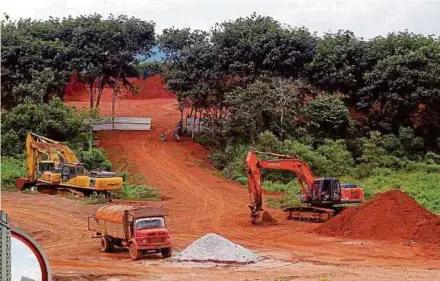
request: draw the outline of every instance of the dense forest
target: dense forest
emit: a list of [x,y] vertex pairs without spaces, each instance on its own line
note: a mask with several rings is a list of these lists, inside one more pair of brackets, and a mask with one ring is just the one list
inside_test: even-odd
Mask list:
[[[87,148],[91,138],[87,122],[90,115],[97,115],[103,87],[111,86],[117,96],[120,86],[136,91],[127,78],[149,73],[161,73],[168,89],[176,94],[182,118],[187,115],[203,120],[203,129],[194,136],[196,140],[211,150],[211,160],[229,177],[245,183],[244,158],[249,147],[267,151],[296,155],[310,164],[317,175],[341,177],[346,181],[356,181],[365,188],[368,198],[379,191],[390,188],[402,188],[431,210],[440,211],[440,66],[440,40],[438,36],[414,34],[407,30],[369,39],[359,38],[347,29],[319,36],[304,27],[289,27],[270,17],[254,15],[217,24],[208,31],[170,28],[155,36],[154,23],[124,16],[104,18],[97,15],[44,20],[23,19],[15,21],[5,18],[1,25],[2,67],[2,156],[21,158],[25,133],[31,130],[71,144],[93,166],[108,166],[103,152]],[[61,102],[64,87],[74,73],[90,88],[90,111],[79,114]],[[265,187],[270,190],[288,192],[284,198],[273,200],[274,206],[291,203],[297,199],[297,187],[291,175],[280,173],[265,174]],[[166,55],[162,63],[139,62],[135,57],[149,58],[153,48],[158,48]]]

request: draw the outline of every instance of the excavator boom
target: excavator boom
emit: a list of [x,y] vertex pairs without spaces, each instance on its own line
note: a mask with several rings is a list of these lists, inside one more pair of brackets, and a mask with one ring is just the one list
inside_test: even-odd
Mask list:
[[[272,153],[264,152],[259,152],[250,150],[247,156],[246,163],[248,182],[248,187],[251,199],[250,209],[255,212],[262,211],[262,198],[261,175],[261,169],[287,170],[295,173],[301,186],[302,191],[306,198],[310,195],[315,178],[309,166],[304,162],[292,156]],[[280,158],[275,160],[269,160],[259,161],[257,157],[258,154]]]
[[50,160],[54,162],[55,166],[59,166],[63,162],[74,163],[78,163],[79,161],[73,151],[67,146],[61,143],[42,136],[38,135],[34,133],[29,133],[26,139],[26,146],[27,168],[27,177],[32,180],[37,180],[37,166],[39,161],[44,160],[41,159],[42,155],[46,155],[47,160]]

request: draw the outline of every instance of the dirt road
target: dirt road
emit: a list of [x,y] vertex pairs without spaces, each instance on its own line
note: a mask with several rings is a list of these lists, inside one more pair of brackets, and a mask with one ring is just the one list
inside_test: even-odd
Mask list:
[[[242,185],[228,180],[212,167],[207,158],[207,150],[190,140],[185,139],[177,143],[172,141],[160,142],[159,134],[166,131],[170,132],[180,117],[174,99],[154,99],[149,100],[119,100],[117,108],[117,116],[152,117],[152,132],[100,132],[98,136],[101,147],[105,148],[109,157],[115,165],[143,175],[148,184],[159,188],[165,200],[164,204],[169,211],[171,224],[170,229],[177,250],[184,248],[201,235],[212,232],[217,233],[258,253],[267,258],[261,265],[233,266],[220,266],[177,264],[154,258],[134,262],[129,260],[127,252],[104,254],[99,251],[99,241],[90,238],[87,228],[87,215],[92,213],[99,206],[88,206],[74,200],[46,195],[28,195],[11,192],[2,194],[2,206],[9,214],[12,221],[30,233],[39,240],[49,256],[54,274],[71,280],[96,280],[102,278],[116,277],[122,280],[276,280],[318,280],[325,277],[335,280],[440,280],[440,248],[413,244],[389,244],[385,242],[347,241],[315,235],[311,232],[318,224],[285,220],[282,212],[270,211],[280,223],[276,226],[253,226],[249,225],[248,192]],[[110,104],[104,101],[101,112],[109,112]],[[71,102],[75,107],[87,106],[87,102]]]

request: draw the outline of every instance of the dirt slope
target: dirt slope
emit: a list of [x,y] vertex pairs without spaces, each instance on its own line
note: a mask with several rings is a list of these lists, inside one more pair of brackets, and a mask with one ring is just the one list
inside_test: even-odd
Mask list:
[[384,240],[391,241],[413,241],[440,244],[440,218],[427,210],[420,205],[412,198],[404,192],[397,190],[392,190],[377,195],[370,201],[358,207],[345,210],[342,214],[331,219],[328,223],[324,224],[317,229],[317,232],[325,235],[352,238],[358,238]]
[[[165,90],[163,86],[163,79],[159,76],[155,75],[145,79],[139,78],[129,78],[130,83],[137,89],[136,93],[127,91],[124,87],[121,87],[121,91],[116,100],[126,100],[124,99],[135,100],[153,99],[162,98],[173,98],[174,94]],[[64,100],[67,102],[89,102],[90,99],[88,86],[81,83],[76,75],[71,77],[71,78],[64,91]],[[111,87],[109,86],[104,88],[102,95],[101,102],[111,102],[113,92]]]
[[[86,280],[96,280],[103,277],[117,276],[123,280],[143,280],[155,277],[164,280],[272,280],[278,277],[301,280],[317,280],[321,277],[329,277],[333,280],[399,280],[403,278],[413,278],[408,280],[435,280],[440,274],[440,252],[438,248],[427,248],[418,244],[405,246],[383,242],[357,242],[323,237],[313,233],[318,224],[285,220],[282,212],[271,210],[271,214],[279,221],[277,226],[250,226],[249,219],[247,190],[241,185],[226,179],[212,167],[206,157],[208,152],[198,144],[185,139],[178,143],[171,141],[159,142],[159,134],[165,131],[170,133],[179,117],[176,102],[172,99],[151,99],[147,100],[119,100],[116,111],[118,116],[131,116],[152,117],[152,132],[102,132],[98,134],[101,146],[106,149],[109,157],[115,165],[145,176],[148,184],[159,187],[167,200],[163,203],[169,211],[172,238],[177,250],[181,250],[203,234],[215,232],[258,253],[268,259],[261,265],[241,267],[212,267],[171,264],[160,259],[149,259],[138,262],[129,261],[127,252],[104,254],[100,252],[98,241],[90,238],[91,233],[87,232],[87,214],[91,214],[99,206],[88,206],[72,200],[45,195],[28,195],[16,193],[4,193],[2,198],[3,208],[9,213],[13,221],[37,237],[48,254],[54,272],[60,276],[76,277],[81,276]],[[101,112],[110,112],[110,103],[103,102]],[[78,107],[87,106],[87,102],[69,102]]]

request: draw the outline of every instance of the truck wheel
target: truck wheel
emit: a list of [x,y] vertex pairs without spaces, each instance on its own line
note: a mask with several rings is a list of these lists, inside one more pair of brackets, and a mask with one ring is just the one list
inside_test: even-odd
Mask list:
[[131,243],[129,247],[129,255],[132,260],[136,260],[140,259],[141,255],[137,248],[138,247],[134,244],[136,243]]
[[164,258],[167,258],[171,257],[172,253],[172,248],[163,248],[162,250],[161,248],[161,253]]
[[114,246],[113,244],[107,236],[103,236],[102,238],[101,236],[101,248],[102,252],[111,252],[113,250]]

